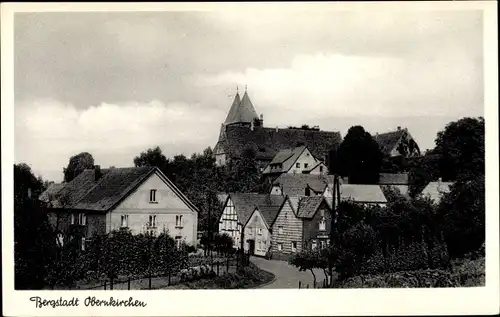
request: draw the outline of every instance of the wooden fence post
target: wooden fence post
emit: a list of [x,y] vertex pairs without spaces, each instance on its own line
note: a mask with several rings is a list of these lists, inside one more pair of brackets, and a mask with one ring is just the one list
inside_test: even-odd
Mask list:
[[168,286],[172,285],[171,284],[171,269],[169,266],[168,273]]
[[309,289],[309,285],[308,283],[306,288]]
[[299,281],[298,284],[299,289],[301,289],[301,281]]
[[217,261],[216,266],[217,264],[217,276],[219,276],[219,263],[221,262]]
[[152,282],[152,275],[150,271],[149,276],[149,282],[148,289],[151,290]]
[[112,277],[110,280],[110,290],[113,290],[113,284],[114,280]]
[[226,273],[229,273],[229,257],[227,257],[226,260]]
[[129,276],[128,278],[127,289],[130,290],[131,282],[131,277]]
[[106,290],[107,282],[105,279],[104,284],[104,290]]

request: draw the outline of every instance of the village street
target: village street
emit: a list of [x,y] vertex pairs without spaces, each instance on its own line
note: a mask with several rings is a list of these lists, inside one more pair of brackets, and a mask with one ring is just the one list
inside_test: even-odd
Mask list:
[[[250,260],[260,268],[273,274],[277,277],[274,282],[264,286],[263,289],[278,289],[293,288],[297,289],[300,281],[302,286],[300,288],[306,288],[309,283],[309,288],[313,288],[313,278],[310,271],[304,271],[300,272],[297,268],[289,264],[285,261],[277,260],[268,260],[258,257],[252,257]],[[316,275],[317,283],[322,283],[325,278],[324,271],[315,269],[314,271]]]

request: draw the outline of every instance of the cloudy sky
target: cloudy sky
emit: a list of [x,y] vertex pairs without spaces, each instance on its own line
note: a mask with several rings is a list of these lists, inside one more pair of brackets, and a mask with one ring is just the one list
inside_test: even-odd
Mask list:
[[449,122],[465,116],[484,115],[482,11],[418,11],[406,12],[305,10],[299,11],[247,10],[202,12],[29,13],[16,14],[14,35],[15,77],[15,161],[28,163],[36,173],[49,180],[60,181],[69,157],[83,151],[91,152],[100,166],[132,166],[134,157],[147,148],[159,145],[167,156],[196,153],[216,143],[220,126],[225,118],[238,85],[242,91],[245,85],[258,113],[263,113],[265,126],[319,125],[322,130],[340,131],[343,137],[350,126],[360,124],[372,133],[393,130],[398,126],[407,127],[423,149],[433,148],[436,133]]

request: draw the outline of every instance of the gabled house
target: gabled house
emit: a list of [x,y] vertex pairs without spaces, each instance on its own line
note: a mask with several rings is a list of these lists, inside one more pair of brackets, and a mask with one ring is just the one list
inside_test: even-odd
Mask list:
[[450,192],[450,188],[453,183],[451,182],[442,182],[440,178],[438,181],[434,182],[430,182],[423,190],[421,194],[421,196],[430,198],[433,202],[439,204],[444,194],[446,194]]
[[[256,207],[260,213],[261,211],[261,216],[257,215],[257,218],[261,218],[266,219],[268,213],[272,213],[268,209],[274,210],[273,208],[280,208],[283,204],[286,198],[281,195],[260,194],[252,193],[229,193],[224,206],[223,211],[219,219],[219,233],[222,234],[227,233],[233,240],[235,248],[241,248],[241,243],[242,233],[248,223],[250,218],[255,213]],[[243,246],[244,250],[250,250],[251,245],[255,246],[255,239],[247,238],[243,234]],[[265,222],[265,227],[270,228],[273,224]],[[250,222],[249,224],[250,228],[254,222]],[[271,222],[270,218],[267,219]],[[266,249],[268,246],[266,243]],[[263,228],[262,224],[260,227]]]
[[375,141],[378,143],[379,147],[383,154],[387,157],[406,157],[404,158],[420,156],[421,154],[420,150],[418,145],[406,128],[397,127],[397,130],[385,133],[378,134],[378,132],[374,137]]
[[128,228],[134,234],[149,232],[153,234],[157,234],[166,229],[179,246],[183,243],[196,246],[197,234],[198,210],[193,204],[157,167],[110,168],[101,170],[98,165],[93,169],[87,169],[57,191],[42,194],[41,198],[52,202],[47,210],[50,222],[63,237],[66,232],[78,233],[82,239],[82,249],[86,240],[95,235],[102,235],[121,228]]
[[278,257],[281,256],[288,256],[293,253],[302,251],[302,240],[303,234],[302,219],[298,218],[296,213],[296,209],[293,208],[290,198],[287,198],[278,213],[272,226],[271,245],[271,252]]
[[275,221],[278,214],[283,207],[287,200],[286,197],[281,205],[261,205],[260,207],[256,207],[254,211],[247,222],[244,227],[244,238],[248,246],[248,250],[253,254],[261,256],[265,256],[266,254],[271,248],[273,229],[272,225]]
[[303,235],[302,238],[303,249],[315,250],[317,248],[324,248],[328,246],[330,237],[331,223],[331,209],[327,202],[325,197],[321,196],[315,196],[313,197],[303,197],[299,200],[298,205],[297,217],[302,219],[303,230],[302,228]]
[[389,189],[395,190],[405,197],[409,197],[409,180],[408,173],[380,173],[379,181],[378,183],[387,198],[387,193]]
[[325,164],[313,156],[306,146],[301,146],[290,149],[283,149],[278,152],[264,170],[263,174],[267,176],[278,176],[283,173],[298,174],[304,173],[311,174],[317,173],[318,174],[327,174],[328,172]]
[[332,175],[324,175],[302,174],[282,174],[272,182],[272,186],[271,193],[276,194],[280,194],[292,196],[312,196],[323,193],[327,184],[333,184],[334,176]]

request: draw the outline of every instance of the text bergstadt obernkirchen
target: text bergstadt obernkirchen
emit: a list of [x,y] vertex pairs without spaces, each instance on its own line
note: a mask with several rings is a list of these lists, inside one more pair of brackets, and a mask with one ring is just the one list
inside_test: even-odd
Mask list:
[[[96,298],[95,296],[87,296],[83,301],[83,306],[112,307],[146,307],[148,303],[142,302],[144,301],[134,300],[132,296],[125,300],[117,299],[111,297],[105,300]],[[54,308],[59,307],[69,307],[73,306],[76,307],[80,306],[80,298],[76,297],[72,297],[71,299],[64,299],[61,297],[58,299],[46,299],[38,296],[30,297],[30,301],[35,302],[36,308],[50,307]]]

